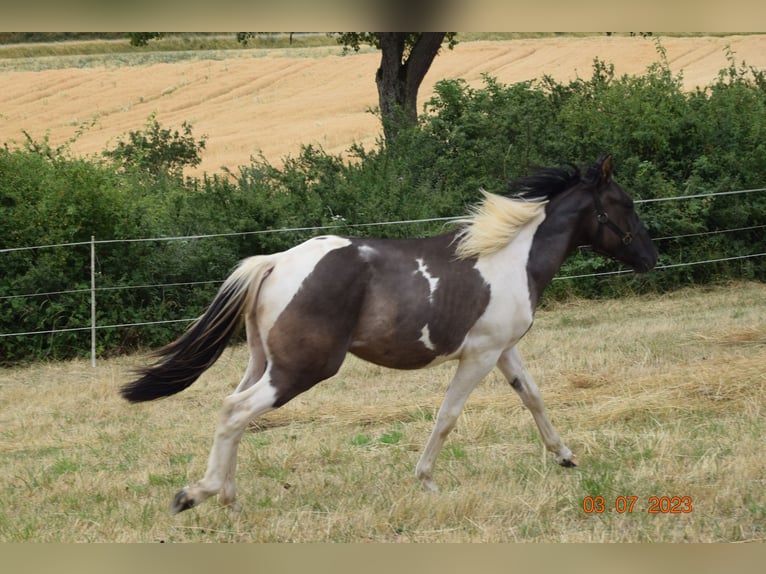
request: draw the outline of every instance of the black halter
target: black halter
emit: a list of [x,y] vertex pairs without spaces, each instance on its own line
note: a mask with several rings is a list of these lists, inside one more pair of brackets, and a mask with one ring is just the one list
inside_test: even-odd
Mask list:
[[618,236],[623,244],[627,246],[631,244],[633,239],[633,235],[630,231],[626,232],[622,230],[619,226],[610,219],[603,207],[598,191],[594,191],[594,201],[596,209],[596,218],[599,224],[598,241],[600,243],[603,227],[604,225]]

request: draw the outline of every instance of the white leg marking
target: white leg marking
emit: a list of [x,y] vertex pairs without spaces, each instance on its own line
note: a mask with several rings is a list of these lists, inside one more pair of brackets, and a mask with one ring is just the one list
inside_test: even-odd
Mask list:
[[523,403],[530,411],[540,432],[545,448],[554,454],[556,462],[566,466],[574,465],[573,455],[570,449],[563,444],[557,432],[548,418],[542,397],[535,382],[526,369],[516,346],[504,351],[499,360],[497,366],[519,395]]
[[434,463],[448,435],[454,427],[457,420],[469,395],[477,385],[492,369],[497,359],[497,353],[491,352],[477,356],[469,357],[461,360],[454,376],[449,386],[437,416],[436,423],[416,467],[416,475],[424,487],[432,491],[438,491],[432,477]]
[[434,294],[438,286],[439,278],[432,275],[428,270],[423,259],[419,258],[415,260],[418,264],[418,270],[414,273],[419,273],[428,281],[430,290],[429,295],[429,302],[432,302]]
[[197,505],[204,500],[220,491],[221,502],[225,505],[232,504],[236,498],[234,477],[238,444],[250,421],[260,415],[272,410],[276,397],[276,389],[271,386],[268,371],[257,383],[243,391],[228,396],[224,401],[212,448],[209,457],[206,472],[202,480],[190,487],[183,489],[185,500],[191,501],[192,505]]

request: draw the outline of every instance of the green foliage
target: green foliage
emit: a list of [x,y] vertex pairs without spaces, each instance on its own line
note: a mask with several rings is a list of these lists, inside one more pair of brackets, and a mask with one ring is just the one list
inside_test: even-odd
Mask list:
[[164,35],[159,32],[129,32],[128,35],[130,41],[130,45],[135,47],[146,46],[150,40],[159,39]]
[[205,147],[206,136],[196,141],[192,135],[192,126],[187,121],[182,124],[183,133],[161,127],[154,113],[149,118],[143,130],[129,132],[126,139],[120,139],[114,149],[104,151],[104,155],[120,165],[126,170],[134,169],[145,172],[155,179],[166,174],[176,177],[181,177],[185,167],[197,167],[201,161],[201,154]]
[[[378,49],[382,48],[381,47],[380,33],[360,32],[344,32],[342,33],[328,33],[329,36],[336,36],[336,42],[344,47],[344,53],[353,50],[358,53],[364,43]],[[405,45],[404,60],[420,37],[421,33],[412,32],[407,34],[405,41]],[[444,39],[449,49],[453,49],[457,42],[457,33],[453,32],[447,32]],[[239,33],[237,38],[245,37],[239,41],[246,41],[248,33]]]
[[[185,178],[183,168],[198,165],[206,138],[195,138],[187,122],[178,130],[163,128],[152,115],[141,130],[131,132],[98,158],[73,158],[66,145],[56,148],[31,138],[19,149],[0,148],[0,249],[79,242],[83,245],[0,252],[0,333],[86,328],[89,323],[90,237],[97,238],[98,324],[102,326],[190,318],[200,314],[232,267],[245,256],[285,249],[317,233],[315,227],[331,228],[320,232],[391,237],[418,237],[445,231],[443,222],[371,227],[366,223],[456,216],[479,197],[479,188],[503,192],[509,179],[528,173],[536,165],[589,162],[606,150],[614,153],[619,181],[637,200],[765,187],[766,173],[766,79],[763,72],[736,62],[733,55],[712,86],[685,93],[679,75],[673,74],[658,43],[659,60],[642,75],[616,78],[612,65],[595,59],[591,78],[560,83],[548,78],[506,86],[487,76],[482,87],[473,88],[460,80],[439,81],[415,128],[399,133],[395,143],[351,147],[349,161],[308,145],[278,168],[259,156],[236,170]],[[660,266],[763,252],[766,194],[758,193],[639,204],[638,209],[660,251]],[[545,297],[613,296],[737,278],[766,280],[764,257],[701,265],[673,267],[646,275],[554,281]],[[43,357],[62,358],[83,354],[89,347],[88,332],[72,331],[49,336],[0,337],[0,362],[7,364]],[[185,327],[183,323],[99,330],[99,353],[108,354],[167,343]],[[577,253],[563,266],[562,277],[616,270],[618,265],[587,253]],[[226,233],[230,236],[168,241],[108,241],[112,240],[188,236]],[[171,283],[196,285],[143,287]],[[740,228],[744,231],[712,233]]]

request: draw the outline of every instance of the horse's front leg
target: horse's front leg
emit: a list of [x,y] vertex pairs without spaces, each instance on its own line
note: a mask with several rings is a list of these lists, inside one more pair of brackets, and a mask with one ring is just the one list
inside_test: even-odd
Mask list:
[[512,387],[519,395],[523,403],[531,412],[542,438],[544,444],[548,451],[552,452],[557,463],[566,467],[576,466],[576,462],[570,449],[562,443],[561,439],[548,418],[543,400],[536,384],[524,365],[516,346],[504,351],[499,360],[497,365]]
[[432,477],[433,468],[436,458],[448,435],[454,427],[468,397],[477,385],[491,370],[497,357],[495,353],[489,352],[476,357],[465,358],[460,361],[456,372],[448,387],[446,394],[438,413],[436,423],[423,452],[416,466],[416,475],[426,489],[436,492],[437,488]]

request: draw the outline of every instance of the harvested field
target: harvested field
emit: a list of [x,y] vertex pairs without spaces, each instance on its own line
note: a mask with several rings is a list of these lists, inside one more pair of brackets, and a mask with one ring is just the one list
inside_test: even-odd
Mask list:
[[[172,61],[147,65],[130,65],[132,54],[85,58],[67,57],[54,62],[40,58],[4,60],[0,49],[0,77],[4,86],[0,94],[0,141],[24,142],[23,129],[38,140],[48,133],[54,146],[69,140],[84,124],[91,125],[71,147],[78,153],[94,154],[113,144],[118,136],[140,128],[153,113],[164,127],[179,127],[184,120],[193,123],[195,134],[209,137],[199,172],[217,173],[223,165],[233,170],[260,153],[275,164],[287,154],[296,154],[301,144],[319,145],[331,153],[343,153],[354,142],[371,146],[380,135],[379,120],[368,111],[378,104],[374,77],[380,54],[371,50],[342,57],[339,46],[295,49],[201,52],[195,59]],[[429,99],[435,81],[459,77],[478,87],[485,72],[507,84],[537,78],[547,74],[560,81],[590,76],[592,62],[596,57],[614,64],[616,74],[639,74],[659,58],[654,38],[594,36],[463,42],[437,56],[420,92],[421,104]],[[727,67],[726,51],[729,46],[738,60],[761,69],[766,68],[766,34],[720,37],[667,37],[660,40],[673,71],[683,71],[684,83],[690,89],[712,83],[720,69]]]

